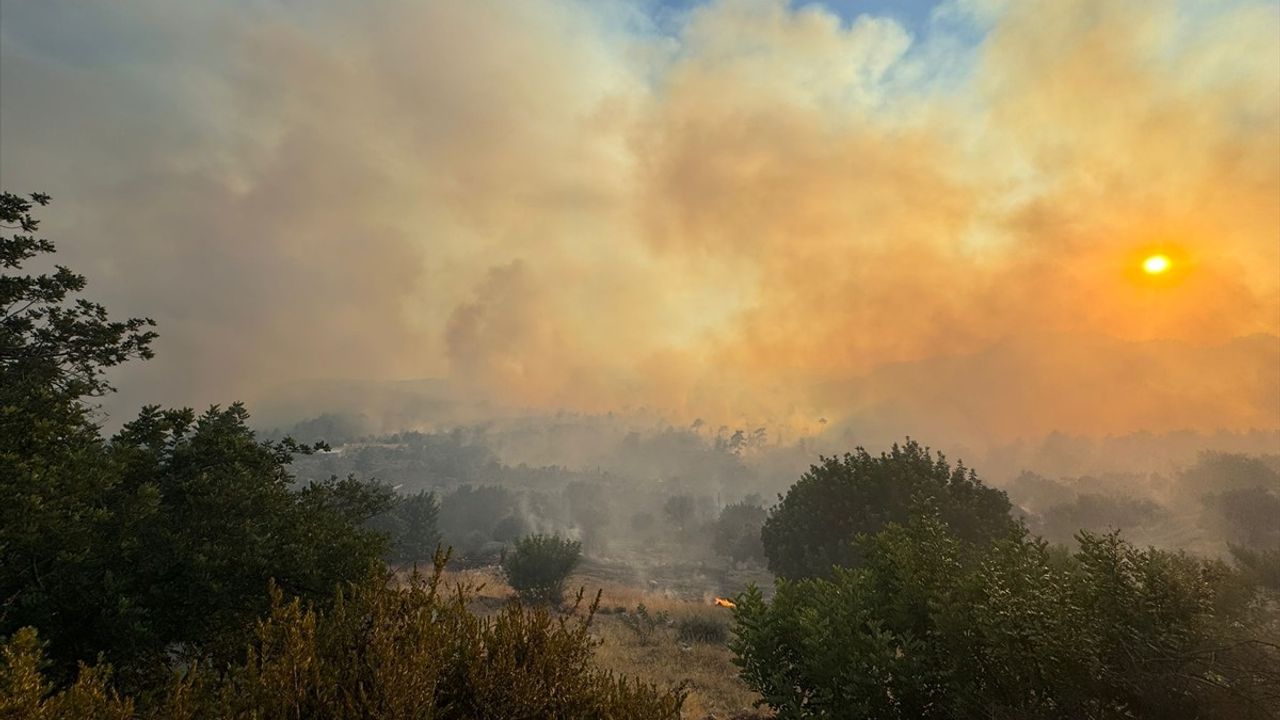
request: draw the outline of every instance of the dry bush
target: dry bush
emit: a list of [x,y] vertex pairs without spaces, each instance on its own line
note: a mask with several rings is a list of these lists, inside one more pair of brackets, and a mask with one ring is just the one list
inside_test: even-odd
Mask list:
[[[555,615],[545,608],[528,610],[513,602],[491,617],[478,616],[469,609],[474,588],[441,584],[445,557],[441,554],[430,577],[414,573],[399,587],[390,587],[386,577],[352,587],[327,610],[317,611],[273,589],[270,615],[260,621],[245,660],[221,673],[194,667],[175,681],[160,700],[145,703],[140,716],[170,720],[275,718],[392,719],[436,720],[502,718],[593,717],[644,720],[680,717],[684,690],[663,691],[651,684],[623,679],[595,666],[594,653],[599,641],[590,634],[595,607],[581,608],[581,595],[569,614]],[[0,673],[0,689],[31,686],[38,705],[47,691],[26,646],[14,646],[26,663],[6,661]],[[101,676],[90,674],[81,684],[100,695],[102,709],[77,715],[21,713],[13,717],[61,718],[82,717],[127,718],[106,711],[131,701],[113,698]]]
[[640,602],[634,611],[624,613],[618,616],[620,622],[634,633],[637,642],[642,645],[651,645],[656,641],[659,629],[669,623],[670,617],[668,613],[661,611],[651,614],[644,604]]
[[723,616],[700,612],[679,618],[676,622],[676,636],[679,641],[685,643],[703,643],[724,645],[729,639],[729,623]]

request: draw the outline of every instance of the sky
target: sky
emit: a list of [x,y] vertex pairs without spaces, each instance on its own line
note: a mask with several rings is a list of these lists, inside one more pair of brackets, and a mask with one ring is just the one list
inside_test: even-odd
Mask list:
[[[655,412],[675,422],[706,422],[998,442],[1057,431],[1092,435],[1280,428],[1280,11],[1275,0],[891,0],[790,3],[781,0],[433,2],[0,0],[0,186],[52,194],[43,229],[64,262],[89,277],[89,294],[120,314],[152,316],[158,323],[157,359],[122,370],[107,411],[125,416],[142,403],[198,406],[243,398],[273,421],[334,408],[380,413],[377,403],[326,390],[433,378],[432,391],[497,411]],[[1167,272],[1142,272],[1150,255],[1168,257]]]

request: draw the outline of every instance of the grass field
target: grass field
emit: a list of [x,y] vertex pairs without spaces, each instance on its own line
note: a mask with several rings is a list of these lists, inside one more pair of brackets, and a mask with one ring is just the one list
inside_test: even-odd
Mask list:
[[[666,688],[683,683],[690,692],[684,708],[684,717],[691,720],[742,720],[771,717],[767,712],[752,707],[758,697],[738,679],[731,652],[723,641],[701,642],[683,641],[678,637],[681,624],[694,620],[701,627],[728,626],[731,611],[711,604],[716,594],[728,595],[743,589],[748,581],[768,583],[768,575],[758,572],[720,572],[699,573],[688,568],[667,568],[638,574],[627,566],[588,561],[568,582],[572,592],[583,587],[588,601],[601,591],[601,604],[592,626],[593,635],[601,641],[595,655],[601,667]],[[447,582],[459,581],[483,585],[472,608],[479,613],[497,612],[512,594],[495,567],[448,572]],[[627,625],[641,603],[651,615],[665,614],[665,620],[655,623],[651,635],[644,637]],[[720,593],[706,591],[706,587],[716,587]]]

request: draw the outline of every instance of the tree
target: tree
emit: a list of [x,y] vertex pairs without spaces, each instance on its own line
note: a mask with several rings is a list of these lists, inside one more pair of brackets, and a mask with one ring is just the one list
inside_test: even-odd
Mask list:
[[1036,532],[1055,542],[1067,542],[1080,530],[1099,532],[1116,529],[1129,531],[1153,524],[1167,516],[1165,509],[1151,500],[1115,495],[1105,495],[1094,493],[1081,493],[1071,501],[1052,505],[1037,517],[1031,519],[1030,524]]
[[6,401],[27,400],[19,406],[29,410],[46,409],[61,402],[79,403],[83,398],[100,396],[112,389],[103,376],[106,370],[133,358],[152,358],[150,344],[157,335],[148,329],[155,322],[144,317],[112,322],[104,306],[82,298],[70,299],[86,287],[85,278],[59,265],[52,274],[16,275],[26,262],[42,254],[54,253],[55,245],[47,239],[34,237],[40,223],[30,214],[34,204],[48,205],[48,195],[32,194],[29,199],[3,191],[0,195],[0,227],[19,231],[0,240],[0,267],[5,271],[0,280],[0,370],[3,374]]
[[[115,582],[114,571],[125,548],[117,541],[120,529],[144,521],[151,513],[155,495],[149,488],[121,489],[108,461],[90,401],[111,390],[104,371],[130,359],[151,357],[152,321],[145,319],[111,320],[103,306],[75,296],[87,286],[84,278],[59,265],[51,274],[22,274],[26,262],[55,250],[53,242],[35,236],[40,222],[30,214],[35,206],[47,206],[49,197],[37,193],[27,198],[0,192],[0,226],[16,232],[0,238],[0,415],[0,577],[0,636],[34,620],[60,623],[63,638],[74,642],[86,632],[80,627],[86,594],[93,598]],[[98,616],[110,616],[123,629],[138,621],[138,612],[126,602],[100,607]],[[75,666],[63,664],[54,670],[63,674]]]
[[145,683],[149,674],[165,675],[174,652],[198,656],[240,648],[253,621],[268,607],[264,591],[271,578],[294,594],[322,603],[338,583],[364,576],[383,551],[382,539],[358,526],[384,508],[386,494],[351,478],[316,483],[295,492],[288,466],[295,454],[311,450],[291,441],[259,442],[248,425],[248,413],[238,404],[204,413],[148,407],[109,441],[101,436],[90,401],[111,390],[104,371],[129,359],[151,357],[150,320],[111,321],[103,306],[72,297],[86,286],[83,278],[60,266],[49,275],[20,275],[22,263],[55,248],[49,241],[32,237],[38,224],[29,211],[48,198],[37,195],[30,201],[0,193],[0,221],[19,230],[0,245],[0,461],[0,637],[32,625],[47,641],[54,681],[70,681],[77,664],[102,656],[116,665],[126,686]]
[[1280,491],[1274,491],[1261,487],[1243,488],[1233,488],[1203,496],[1203,522],[1229,541],[1255,548],[1280,547]]
[[754,587],[736,600],[734,649],[743,679],[783,718],[1039,719],[1112,718],[1269,718],[1280,700],[1280,628],[1260,611],[1257,592],[1222,563],[1156,550],[1137,550],[1114,535],[1080,534],[1078,551],[1068,557],[1024,532],[982,545],[966,542],[936,515],[913,519],[908,526],[893,525],[861,541],[863,562],[855,569],[837,568],[832,579],[780,580],[770,603]]
[[75,556],[64,544],[35,583],[17,588],[17,598],[4,617],[5,627],[35,626],[51,641],[50,655],[64,672],[100,653],[123,670],[125,681],[136,681],[135,669],[153,667],[175,650],[225,657],[241,648],[253,621],[267,609],[266,586],[273,581],[293,595],[323,603],[337,583],[361,578],[385,551],[385,539],[359,525],[387,507],[387,491],[351,478],[314,483],[296,492],[287,466],[294,452],[305,449],[288,442],[259,443],[248,425],[248,412],[237,404],[224,409],[214,408],[197,418],[192,411],[146,408],[105,446],[98,460],[111,484],[77,500],[77,517],[51,526],[80,538]]
[[394,496],[391,506],[385,513],[372,519],[369,523],[369,527],[386,535],[388,539],[389,549],[387,557],[389,561],[397,563],[414,563],[430,561],[440,544],[440,534],[437,528],[438,508],[435,493],[420,491],[412,494]]
[[1229,544],[1229,550],[1233,560],[1245,575],[1250,578],[1254,583],[1275,593],[1280,594],[1280,545],[1267,549],[1258,549]]
[[581,546],[579,542],[556,537],[537,534],[522,538],[505,557],[502,566],[504,576],[521,600],[530,603],[547,603],[557,606],[562,602],[565,582],[580,560]]
[[666,499],[663,506],[663,513],[668,522],[682,534],[687,533],[696,517],[697,511],[697,504],[695,498],[686,494],[672,495]]
[[715,524],[714,531],[713,548],[719,553],[728,557],[734,563],[751,560],[763,560],[765,556],[761,536],[761,530],[768,515],[766,510],[758,504],[745,501],[725,506]]
[[856,536],[877,532],[890,522],[903,523],[920,511],[935,512],[963,538],[970,541],[987,541],[1006,535],[1017,526],[1009,515],[1010,504],[1004,492],[987,487],[961,463],[953,468],[940,453],[936,455],[909,438],[905,445],[894,445],[889,452],[874,457],[862,448],[841,458],[824,458],[793,485],[770,514],[762,530],[762,540],[771,571],[784,578],[830,577],[834,566],[854,567],[862,561]]
[[578,529],[583,542],[589,549],[598,550],[606,544],[607,537],[606,530],[610,523],[609,500],[605,487],[600,484],[579,480],[566,485],[563,495],[570,519]]
[[492,532],[492,540],[503,543],[513,543],[530,532],[529,523],[520,515],[512,513],[501,520],[495,526]]
[[516,507],[516,499],[510,491],[503,487],[495,485],[478,486],[462,485],[443,498],[439,513],[440,525],[445,542],[464,553],[472,552],[491,539],[492,530],[500,520],[513,512]]

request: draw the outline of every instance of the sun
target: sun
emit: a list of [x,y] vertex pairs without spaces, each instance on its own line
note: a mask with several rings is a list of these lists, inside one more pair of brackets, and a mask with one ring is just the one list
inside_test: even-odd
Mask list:
[[1155,254],[1147,257],[1143,262],[1142,267],[1143,271],[1150,275],[1157,275],[1167,272],[1171,266],[1171,262],[1168,256],[1161,254]]

